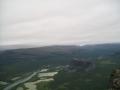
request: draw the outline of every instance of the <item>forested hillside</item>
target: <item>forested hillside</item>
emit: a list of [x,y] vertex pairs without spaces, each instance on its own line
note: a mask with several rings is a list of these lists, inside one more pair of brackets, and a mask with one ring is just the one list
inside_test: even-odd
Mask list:
[[119,59],[120,45],[120,44],[102,44],[100,45],[95,45],[77,46],[49,46],[37,48],[19,49],[3,51],[0,52],[0,80],[8,80],[8,79],[17,75],[22,74],[26,72],[30,72],[40,68],[43,66],[48,65],[54,66],[61,65],[68,65],[71,61],[74,58],[83,59],[85,60],[96,61],[100,59],[107,61],[106,60],[105,58],[110,59],[114,62],[117,62],[120,63],[119,60],[115,61],[117,60],[115,59]]

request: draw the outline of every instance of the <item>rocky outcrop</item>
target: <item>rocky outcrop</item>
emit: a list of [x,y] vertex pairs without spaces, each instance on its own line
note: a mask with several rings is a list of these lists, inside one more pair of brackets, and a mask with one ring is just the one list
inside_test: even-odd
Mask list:
[[115,70],[114,70],[111,75],[110,78],[109,85],[109,89],[107,90],[120,90],[120,68]]
[[88,71],[93,69],[94,67],[95,69],[95,64],[93,62],[85,60],[81,60],[76,58],[72,60],[70,64],[67,68],[68,71],[72,72],[76,72],[77,70],[77,72],[82,71]]

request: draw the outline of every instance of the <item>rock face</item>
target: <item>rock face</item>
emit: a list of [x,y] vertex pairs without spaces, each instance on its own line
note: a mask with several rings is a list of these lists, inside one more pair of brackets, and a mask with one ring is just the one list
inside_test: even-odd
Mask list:
[[109,89],[107,90],[120,90],[120,68],[115,70],[114,70],[111,75],[110,78],[109,85]]
[[94,68],[95,66],[95,64],[93,62],[84,60],[75,59],[74,58],[70,64],[67,69],[69,69],[67,70],[71,72],[75,72],[78,71],[76,72],[83,71],[88,71]]

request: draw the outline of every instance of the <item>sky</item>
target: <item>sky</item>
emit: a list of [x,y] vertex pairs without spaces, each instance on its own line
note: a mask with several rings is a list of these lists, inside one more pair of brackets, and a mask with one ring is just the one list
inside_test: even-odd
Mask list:
[[7,46],[16,45],[20,46],[21,45],[41,46],[50,45],[77,45],[92,44],[107,43],[111,43],[120,42],[120,0],[0,0],[0,47],[3,46]]

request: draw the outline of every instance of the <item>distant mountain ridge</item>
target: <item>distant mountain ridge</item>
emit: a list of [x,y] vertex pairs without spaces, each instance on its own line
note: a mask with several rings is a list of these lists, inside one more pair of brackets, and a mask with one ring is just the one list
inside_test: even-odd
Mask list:
[[50,57],[53,56],[57,56],[55,55],[60,56],[65,55],[73,58],[74,57],[86,58],[91,57],[93,58],[94,57],[114,55],[112,54],[120,52],[120,44],[118,43],[116,44],[103,44],[93,45],[77,46],[65,45],[61,46],[57,45],[53,46],[49,46],[33,48],[19,49],[9,50],[5,51],[1,51],[0,54],[0,60],[1,58],[0,62],[0,64],[3,58],[6,62],[8,61],[7,58],[11,58],[11,61],[13,58],[13,60],[15,59],[16,60],[20,58],[21,59],[27,58],[26,59],[26,60],[29,59],[30,61],[30,58],[36,60],[40,60],[41,57],[46,57],[46,56]]
[[43,46],[35,45],[22,45],[24,44],[16,45],[0,45],[0,51],[12,50],[25,49],[30,49],[34,48],[33,49],[38,48],[42,48],[46,47],[44,48],[49,47],[62,47],[66,46],[64,47],[68,46],[79,47],[79,46],[84,47],[84,48],[91,47],[91,48],[97,46],[97,47],[100,46],[98,47],[103,46],[103,47],[107,46],[120,45],[120,43],[104,43],[106,44],[102,43],[104,44],[86,44],[81,46],[82,45],[41,45]]
[[[39,68],[43,65],[65,65],[69,63],[73,58],[84,59],[85,57],[85,60],[95,60],[100,57],[116,56],[116,53],[119,54],[118,52],[120,52],[120,44],[118,43],[114,44],[108,44],[92,45],[78,46],[66,45],[60,46],[62,45],[48,46],[43,47],[31,48],[18,49],[2,51],[0,53],[0,79],[6,79],[9,75],[10,74],[14,75],[20,73],[28,72],[32,70],[35,70]],[[118,58],[118,55],[117,56]],[[4,77],[6,78],[3,78]]]

